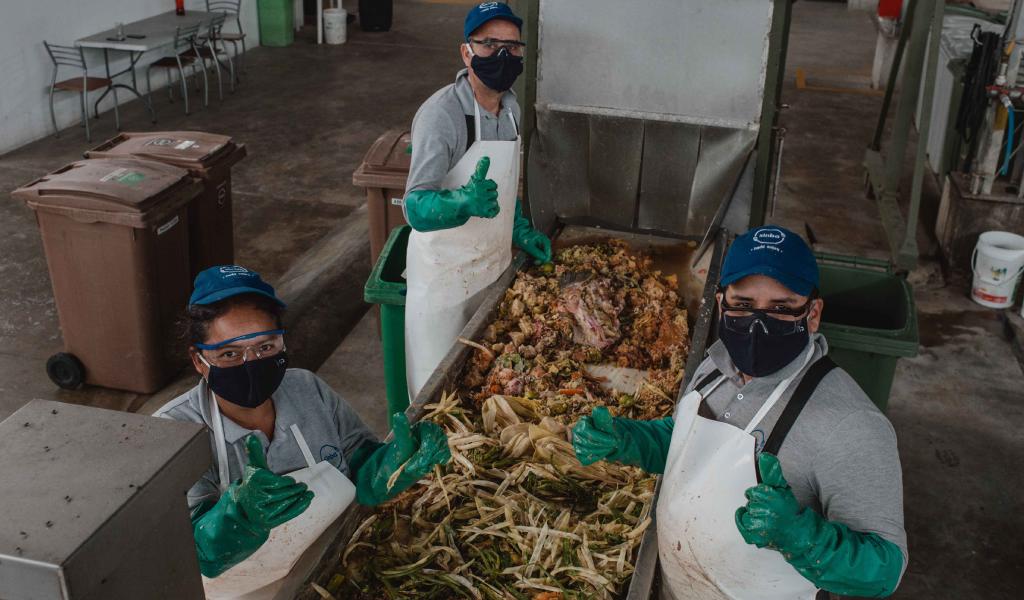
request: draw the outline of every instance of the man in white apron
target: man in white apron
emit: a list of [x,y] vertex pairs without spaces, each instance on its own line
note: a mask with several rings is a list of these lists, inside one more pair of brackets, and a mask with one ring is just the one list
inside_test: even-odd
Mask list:
[[406,357],[409,392],[414,398],[450,348],[480,303],[481,293],[510,265],[513,242],[539,262],[548,262],[551,256],[550,241],[523,217],[517,194],[520,166],[520,110],[511,86],[522,71],[524,46],[520,39],[521,21],[505,3],[488,2],[472,7],[466,18],[461,53],[466,68],[457,74],[456,81],[435,93],[419,109],[412,124],[412,156],[405,200],[405,215],[413,229],[407,250]]
[[846,372],[832,364],[824,337],[817,333],[824,301],[817,297],[818,269],[812,252],[798,235],[781,227],[763,226],[736,238],[725,258],[719,293],[719,340],[710,348],[673,417],[651,422],[612,417],[602,406],[573,427],[574,449],[584,465],[603,459],[639,466],[650,472],[664,473],[656,516],[664,599],[809,600],[827,592],[862,597],[884,597],[896,590],[908,558],[903,522],[901,469],[893,427]]
[[[233,588],[236,593],[279,564],[244,570],[258,556],[288,556],[293,561],[344,509],[354,494],[361,504],[374,505],[396,495],[451,457],[444,432],[434,423],[419,423],[411,427],[403,414],[392,416],[393,441],[381,445],[352,408],[315,374],[302,369],[289,369],[282,322],[284,304],[258,274],[241,266],[214,266],[198,274],[184,319],[192,362],[202,379],[195,387],[159,409],[155,416],[204,424],[210,429],[215,464],[188,492],[199,564],[204,576],[221,580],[239,572]],[[286,523],[292,537],[285,539],[271,534]],[[405,463],[402,473],[389,487],[388,479]],[[212,594],[208,584],[207,596],[233,597],[237,594]]]

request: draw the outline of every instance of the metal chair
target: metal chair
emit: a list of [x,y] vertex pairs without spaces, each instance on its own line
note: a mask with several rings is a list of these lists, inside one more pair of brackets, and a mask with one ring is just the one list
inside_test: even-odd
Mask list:
[[[86,139],[91,142],[91,134],[89,126],[87,95],[89,91],[105,88],[112,85],[111,79],[89,76],[83,49],[78,47],[52,44],[44,41],[44,45],[53,62],[54,68],[49,91],[49,107],[52,121],[55,131],[55,136],[59,138],[59,131],[56,120],[53,99],[55,91],[70,91],[79,92],[82,116],[82,125],[86,128]],[[81,71],[81,76],[57,82],[58,72],[61,66],[76,68]],[[116,90],[114,90],[114,100],[115,124],[118,130],[120,129]]]
[[[186,115],[190,114],[188,96],[188,87],[184,67],[188,66],[192,67],[193,75],[196,75],[196,63],[199,59],[196,51],[196,40],[201,23],[197,22],[194,26],[176,27],[174,42],[174,55],[162,58],[150,64],[146,69],[147,93],[152,106],[152,92],[150,71],[154,68],[166,69],[168,81],[168,94],[171,102],[173,102],[172,74],[176,69],[179,74]],[[204,106],[208,105],[208,93],[209,85],[205,67],[202,71],[203,78]]]
[[[234,54],[234,59],[238,64],[238,70],[241,71],[241,56],[239,52],[238,44],[241,44],[242,54],[246,51],[245,39],[246,35],[243,31],[239,15],[240,11],[241,0],[206,0],[206,11],[212,13],[224,13],[234,20],[237,32],[219,32],[218,35],[219,40],[232,43]],[[239,81],[236,76],[236,81]]]
[[225,58],[228,64],[227,68],[230,76],[229,85],[230,92],[234,93],[235,83],[235,74],[234,63],[229,53],[218,44],[219,36],[227,17],[226,13],[219,13],[211,19],[210,25],[206,34],[197,37],[194,49],[184,52],[183,56],[202,58],[203,68],[207,69],[207,59],[209,59],[216,70],[218,85],[218,98],[223,101],[223,91],[221,69],[225,67],[221,61],[221,57]]

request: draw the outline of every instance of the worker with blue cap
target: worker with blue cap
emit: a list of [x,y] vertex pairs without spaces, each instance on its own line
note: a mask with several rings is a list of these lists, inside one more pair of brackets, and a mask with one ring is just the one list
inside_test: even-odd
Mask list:
[[[215,464],[187,493],[201,573],[212,579],[248,559],[269,541],[271,530],[289,521],[292,535],[321,523],[325,526],[345,508],[334,498],[325,498],[297,479],[299,473],[325,462],[332,468],[318,470],[311,486],[332,478],[343,482],[325,487],[331,492],[354,487],[355,497],[361,504],[374,505],[394,497],[450,457],[446,436],[438,425],[426,422],[411,426],[404,414],[392,415],[393,441],[380,444],[350,405],[319,377],[305,369],[289,368],[283,324],[285,304],[257,272],[235,265],[214,266],[199,273],[181,324],[192,364],[201,378],[196,386],[159,409],[155,416],[204,424],[210,429]],[[299,552],[295,539],[277,538],[285,554]],[[312,523],[297,523],[313,512]],[[259,579],[259,568],[244,579]]]
[[410,393],[414,397],[454,343],[459,332],[482,302],[482,291],[496,280],[511,262],[513,243],[540,263],[551,261],[551,241],[525,218],[517,196],[520,168],[520,108],[511,87],[523,70],[524,44],[521,40],[522,20],[503,2],[486,2],[472,7],[466,16],[460,52],[464,66],[453,83],[434,93],[419,109],[412,123],[412,154],[404,201],[406,217],[412,228],[407,250],[406,347],[407,370]]
[[580,420],[573,428],[573,446],[583,465],[606,459],[664,474],[656,516],[664,599],[811,600],[834,594],[863,597],[885,597],[895,591],[908,561],[902,506],[902,480],[896,437],[892,426],[850,376],[828,358],[828,343],[818,331],[825,301],[818,294],[819,276],[815,257],[805,242],[791,230],[771,225],[751,230],[734,240],[724,261],[718,294],[718,338],[697,370],[672,417],[648,422],[614,417],[602,406]]

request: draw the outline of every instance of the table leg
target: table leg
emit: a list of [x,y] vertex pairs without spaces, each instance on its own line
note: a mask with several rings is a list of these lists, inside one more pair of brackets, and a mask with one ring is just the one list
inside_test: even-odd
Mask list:
[[98,106],[99,104],[113,88],[113,78],[110,70],[108,49],[104,47],[103,52],[106,77],[111,83],[99,98],[94,102],[94,112],[97,119],[99,118]]

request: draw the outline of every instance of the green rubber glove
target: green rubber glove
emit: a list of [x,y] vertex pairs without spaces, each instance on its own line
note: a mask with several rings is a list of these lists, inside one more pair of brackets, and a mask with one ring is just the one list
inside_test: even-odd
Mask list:
[[650,421],[613,417],[604,405],[593,408],[592,416],[584,416],[575,424],[572,431],[573,447],[577,457],[583,465],[589,465],[600,460],[606,460],[640,467],[650,473],[663,474],[671,440],[674,421],[671,417]]
[[[355,473],[357,499],[362,505],[372,506],[387,501],[411,486],[431,471],[435,464],[445,464],[452,458],[445,433],[436,423],[420,422],[411,428],[406,414],[396,412],[392,418],[392,430],[394,435],[392,441],[375,447],[364,445],[368,449],[354,453],[350,466]],[[402,470],[389,489],[388,482],[400,468]]]
[[534,258],[536,264],[550,263],[552,254],[550,238],[533,228],[529,220],[523,216],[520,202],[517,197],[513,230],[513,242],[520,248]]
[[899,581],[903,564],[903,557],[899,547],[876,534],[857,532],[840,523],[829,521],[810,508],[801,507],[784,477],[777,456],[762,452],[758,460],[762,483],[745,491],[748,503],[736,511],[736,524],[745,541],[758,547],[776,549],[802,575],[821,589],[845,596],[881,598],[893,594]]
[[410,225],[419,232],[426,232],[453,228],[465,224],[471,217],[494,218],[500,211],[498,199],[497,184],[486,176],[489,169],[490,159],[485,156],[480,159],[473,174],[465,185],[456,190],[419,190],[411,192],[405,197],[405,212]]
[[207,505],[201,505],[192,516],[193,531],[201,573],[214,578],[251,555],[267,540],[271,529],[288,521],[307,509],[314,495],[304,483],[298,483],[290,477],[277,475],[270,471],[259,439],[251,435],[245,440],[249,461],[241,481],[232,484],[212,507],[204,511]]

